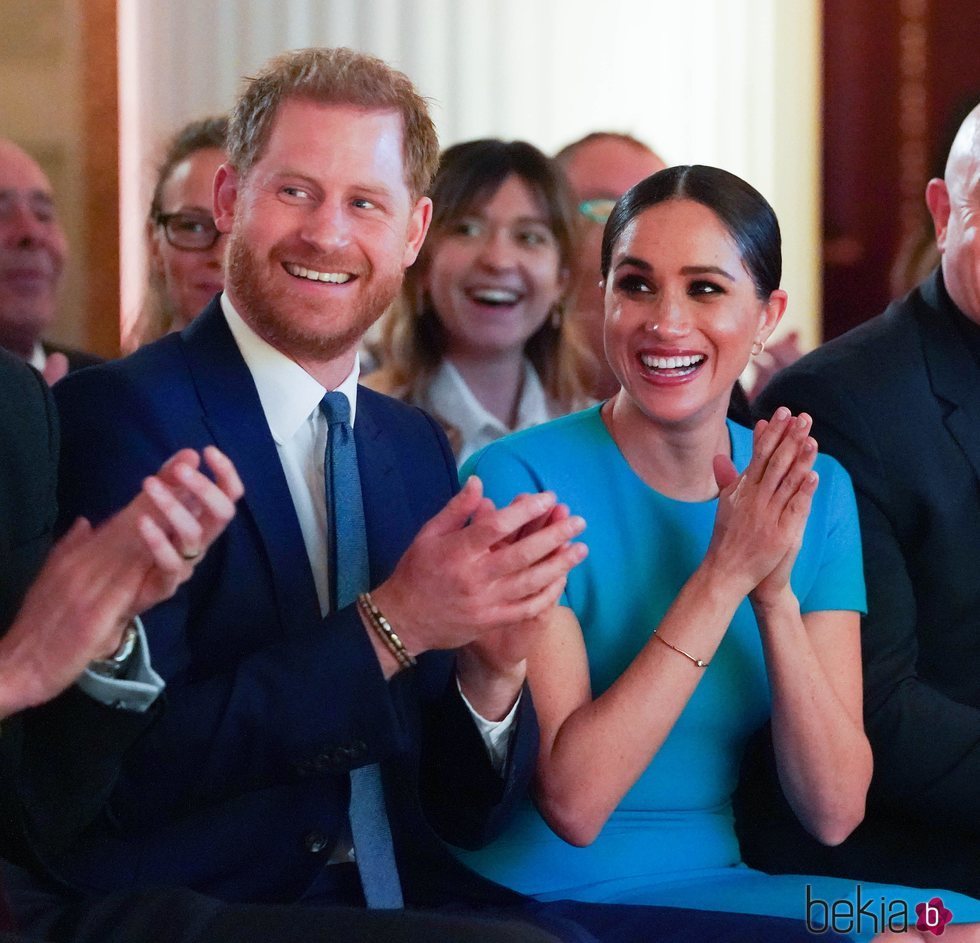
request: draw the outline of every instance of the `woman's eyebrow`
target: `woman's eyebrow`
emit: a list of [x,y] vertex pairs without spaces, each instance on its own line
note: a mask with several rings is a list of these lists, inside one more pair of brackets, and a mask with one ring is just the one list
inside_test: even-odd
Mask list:
[[686,266],[681,268],[681,274],[687,275],[710,274],[717,274],[733,282],[736,280],[735,277],[722,268],[711,265],[705,265],[701,266]]
[[614,270],[618,270],[622,267],[627,266],[637,268],[646,271],[652,271],[653,267],[650,263],[638,257],[630,256],[625,256],[614,265]]

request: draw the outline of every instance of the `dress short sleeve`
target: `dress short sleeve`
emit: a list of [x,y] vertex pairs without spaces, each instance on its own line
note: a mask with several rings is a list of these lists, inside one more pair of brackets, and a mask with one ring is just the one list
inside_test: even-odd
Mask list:
[[848,610],[866,613],[867,609],[860,530],[854,491],[849,475],[835,459],[824,455],[818,460],[817,469],[820,476],[818,491],[800,555],[815,553],[815,570],[808,586],[799,592],[802,613],[827,610]]
[[517,495],[523,493],[537,493],[548,489],[528,460],[514,450],[506,438],[486,446],[468,459],[460,469],[460,484],[464,483],[472,475],[479,477],[483,483],[484,495],[492,500],[497,508],[505,506]]

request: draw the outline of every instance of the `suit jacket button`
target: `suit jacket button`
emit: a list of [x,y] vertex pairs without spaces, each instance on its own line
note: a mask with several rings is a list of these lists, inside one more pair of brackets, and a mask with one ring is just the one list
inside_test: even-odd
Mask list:
[[358,760],[364,757],[367,752],[367,746],[365,742],[361,740],[355,740],[351,742],[349,749],[349,755],[352,760]]
[[308,759],[297,761],[294,765],[295,772],[301,776],[310,776],[316,769],[314,762]]
[[304,837],[304,843],[307,850],[312,854],[319,854],[327,850],[328,844],[328,838],[324,833],[318,830],[312,830]]

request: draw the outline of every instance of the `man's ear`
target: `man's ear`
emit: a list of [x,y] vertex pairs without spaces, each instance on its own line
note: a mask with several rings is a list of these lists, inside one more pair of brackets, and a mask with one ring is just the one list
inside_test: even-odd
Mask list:
[[231,231],[238,191],[239,177],[237,170],[230,164],[226,162],[219,166],[216,172],[213,185],[213,199],[215,226],[221,233],[227,233]]
[[403,267],[407,268],[415,262],[430,226],[432,218],[432,200],[427,197],[421,197],[416,203],[411,212],[406,236],[407,240],[403,257]]
[[947,186],[944,180],[940,178],[933,178],[927,184],[925,196],[928,209],[933,221],[937,247],[942,252],[945,247],[946,235],[951,208],[949,193]]

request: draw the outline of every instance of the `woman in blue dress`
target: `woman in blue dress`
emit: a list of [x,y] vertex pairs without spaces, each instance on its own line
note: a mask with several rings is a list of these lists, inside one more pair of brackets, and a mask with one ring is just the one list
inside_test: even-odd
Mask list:
[[605,404],[498,441],[468,464],[498,506],[520,492],[552,490],[588,523],[589,557],[570,574],[562,602],[549,617],[512,629],[508,645],[485,649],[483,657],[505,661],[527,654],[528,677],[542,728],[535,801],[505,835],[487,849],[461,856],[485,875],[538,898],[670,905],[804,918],[815,932],[831,929],[865,939],[909,928],[906,939],[944,929],[948,939],[975,939],[980,903],[960,895],[819,877],[766,875],[741,865],[730,806],[741,755],[749,735],[770,719],[780,782],[805,828],[825,843],[841,842],[861,820],[873,763],[862,720],[860,617],[865,605],[859,532],[851,480],[833,458],[818,455],[807,415],[793,417],[783,408],[750,431],[725,419],[731,389],[752,354],[760,351],[784,312],[778,223],[767,201],[744,181],[720,169],[698,166],[669,168],[635,186],[617,205],[606,227],[602,249],[606,353],[622,389]]

